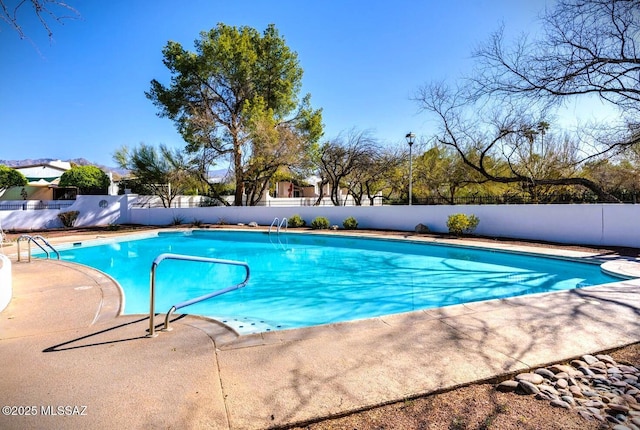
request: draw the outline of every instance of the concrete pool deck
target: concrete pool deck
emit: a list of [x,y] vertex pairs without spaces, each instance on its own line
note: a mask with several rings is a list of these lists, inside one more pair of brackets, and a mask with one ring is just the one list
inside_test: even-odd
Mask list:
[[[640,280],[632,280],[576,290],[468,304],[298,330],[278,331],[239,337],[221,324],[193,316],[176,316],[170,332],[160,332],[156,339],[144,336],[149,324],[148,315],[118,315],[122,302],[119,288],[109,277],[86,267],[53,260],[36,260],[17,263],[13,257],[13,300],[0,315],[0,359],[3,373],[0,377],[0,405],[22,416],[0,414],[0,428],[175,428],[260,429],[302,423],[431,393],[586,354],[613,349],[640,341]],[[608,269],[639,275],[638,262],[609,258]],[[554,254],[589,257],[555,249]],[[514,245],[507,245],[511,250],[534,251]]]

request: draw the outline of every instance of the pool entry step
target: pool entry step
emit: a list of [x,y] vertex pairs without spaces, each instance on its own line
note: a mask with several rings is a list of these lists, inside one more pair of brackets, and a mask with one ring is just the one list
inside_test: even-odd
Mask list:
[[240,335],[244,335],[258,333],[281,330],[286,328],[279,324],[258,318],[246,317],[232,317],[208,316],[207,317],[217,320],[231,328]]

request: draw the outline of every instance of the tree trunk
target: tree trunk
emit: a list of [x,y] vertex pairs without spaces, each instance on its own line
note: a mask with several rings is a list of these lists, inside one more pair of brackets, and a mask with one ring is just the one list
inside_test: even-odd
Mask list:
[[244,177],[244,173],[242,163],[242,151],[239,143],[236,136],[234,136],[234,163],[235,179],[236,183],[235,185],[234,206],[243,206]]

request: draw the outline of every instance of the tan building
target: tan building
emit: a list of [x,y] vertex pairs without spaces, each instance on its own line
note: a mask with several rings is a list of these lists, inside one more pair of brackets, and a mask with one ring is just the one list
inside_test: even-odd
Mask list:
[[57,160],[44,163],[14,167],[15,170],[21,173],[26,177],[28,184],[23,187],[13,187],[8,189],[0,196],[0,200],[59,200],[63,199],[67,200],[74,199],[77,193],[75,188],[59,188],[58,186],[61,175],[71,168],[71,163]]

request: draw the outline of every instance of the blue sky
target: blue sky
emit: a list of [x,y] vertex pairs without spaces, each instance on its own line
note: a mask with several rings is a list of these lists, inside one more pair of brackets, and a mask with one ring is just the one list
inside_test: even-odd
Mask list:
[[322,108],[327,140],[351,129],[370,131],[383,144],[399,144],[409,130],[424,140],[434,134],[434,125],[411,98],[419,87],[433,80],[452,79],[470,71],[472,50],[504,22],[507,35],[538,31],[538,14],[553,0],[526,0],[380,1],[293,1],[117,0],[107,1],[67,0],[80,14],[80,19],[52,25],[53,43],[27,9],[22,11],[21,22],[31,41],[21,40],[13,30],[0,21],[0,160],[34,158],[85,158],[92,162],[113,166],[112,154],[123,145],[135,146],[141,143],[182,147],[183,143],[169,119],[156,117],[157,110],[144,94],[153,78],[168,84],[170,75],[162,63],[161,51],[168,40],[178,41],[190,50],[200,31],[211,29],[219,22],[237,26],[248,25],[261,31],[273,22],[290,47],[297,53],[304,72],[302,93],[311,93],[313,107]]

